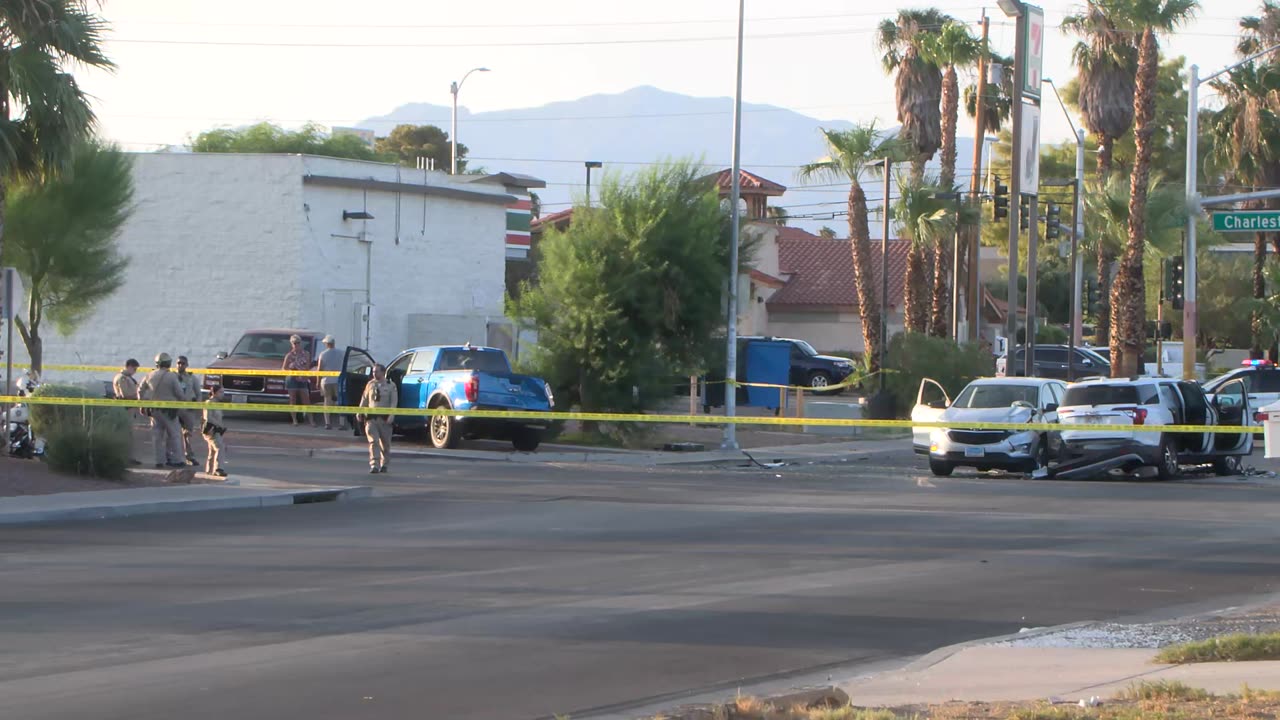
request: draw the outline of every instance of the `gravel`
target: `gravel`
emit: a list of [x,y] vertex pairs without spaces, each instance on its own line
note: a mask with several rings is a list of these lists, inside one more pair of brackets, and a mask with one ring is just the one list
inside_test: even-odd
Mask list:
[[1280,632],[1280,604],[1265,607],[1226,611],[1215,615],[1144,624],[1093,623],[1051,632],[1043,633],[1034,628],[1022,629],[1028,637],[1011,639],[991,644],[1000,647],[1074,648],[1157,648],[1237,633],[1254,634]]

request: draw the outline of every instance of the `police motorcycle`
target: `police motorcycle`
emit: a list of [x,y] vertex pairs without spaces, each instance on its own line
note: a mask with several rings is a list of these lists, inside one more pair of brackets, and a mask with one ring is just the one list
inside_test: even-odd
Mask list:
[[[10,407],[6,413],[0,413],[1,424],[6,428],[7,451],[10,456],[28,459],[42,456],[45,450],[44,441],[34,436],[30,428],[30,408],[27,404],[19,403]],[[15,394],[21,397],[30,396],[39,384],[38,376],[31,372],[27,372],[14,379]]]

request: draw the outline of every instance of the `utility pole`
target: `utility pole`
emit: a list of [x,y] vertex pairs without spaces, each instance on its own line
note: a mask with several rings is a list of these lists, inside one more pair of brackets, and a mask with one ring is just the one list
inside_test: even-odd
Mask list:
[[[1023,105],[1021,87],[1026,61],[1026,40],[1025,31],[1026,17],[1025,4],[1018,2],[1016,17],[1014,71],[1015,91],[1013,101],[1011,124],[1012,139],[1009,222],[1008,245],[1008,274],[1006,333],[1011,356],[1018,329],[1017,310],[1019,303],[1018,281],[1019,277],[1019,242],[1021,205],[1017,202],[1021,197],[1022,190],[1021,185],[1022,163],[1021,152]],[[1011,11],[1002,4],[1007,14]]]
[[[973,169],[970,192],[973,205],[977,208],[982,187],[982,153],[985,136],[984,107],[987,88],[989,21],[984,8],[982,12],[982,42],[977,74],[979,87],[976,99]],[[966,298],[966,316],[968,323],[968,342],[978,343],[981,323],[980,284],[980,241],[981,225],[980,221],[973,226],[968,245],[968,268]]]
[[880,370],[879,387],[882,393],[886,388],[885,377],[885,368],[886,348],[889,340],[888,333],[888,316],[889,312],[887,303],[888,287],[888,267],[887,258],[889,250],[891,181],[891,168],[892,162],[889,157],[882,158],[883,172],[882,239],[882,254],[880,270],[881,286],[881,340],[878,353]]
[[725,401],[725,415],[730,421],[725,424],[722,445],[723,449],[735,450],[739,447],[736,438],[736,424],[731,420],[736,416],[737,374],[737,319],[740,212],[739,206],[741,193],[740,178],[741,122],[745,0],[739,0],[736,67],[736,85],[733,117],[730,209],[731,223],[728,300],[727,305],[727,347]]

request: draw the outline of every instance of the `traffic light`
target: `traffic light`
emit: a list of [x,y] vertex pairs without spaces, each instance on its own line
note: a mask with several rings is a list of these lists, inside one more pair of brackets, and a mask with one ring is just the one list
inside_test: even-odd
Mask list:
[[1009,213],[1009,187],[1001,182],[997,176],[995,180],[994,204],[993,219],[997,221],[1007,218]]
[[1020,194],[1020,206],[1019,225],[1021,230],[1027,230],[1029,226],[1031,210],[1030,209],[1030,196],[1025,194]]
[[1167,287],[1167,294],[1174,310],[1182,309],[1184,298],[1184,279],[1185,267],[1183,255],[1172,257],[1169,263],[1169,267]]
[[1046,218],[1045,225],[1046,229],[1045,236],[1047,240],[1054,240],[1059,238],[1061,234],[1060,230],[1061,226],[1061,208],[1057,203],[1050,201],[1047,206]]

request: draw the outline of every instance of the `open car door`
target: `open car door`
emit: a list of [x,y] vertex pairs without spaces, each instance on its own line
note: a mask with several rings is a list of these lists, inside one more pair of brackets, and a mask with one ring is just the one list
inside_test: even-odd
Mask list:
[[338,380],[338,402],[340,406],[354,406],[358,404],[367,385],[371,381],[373,367],[375,362],[371,355],[364,349],[348,346],[345,350],[342,367]]
[[[916,422],[938,422],[942,414],[951,404],[951,399],[943,387],[937,382],[928,378],[923,378],[918,391],[917,400],[911,414],[911,421]],[[912,427],[913,445],[916,451],[928,452],[930,444],[930,437],[935,427]]]
[[[1223,426],[1231,426],[1252,427],[1253,410],[1249,400],[1248,389],[1241,377],[1229,381],[1216,389],[1212,401],[1218,410],[1218,425]],[[1251,433],[1216,433],[1214,451],[1217,453],[1242,455],[1251,453],[1255,436]]]

